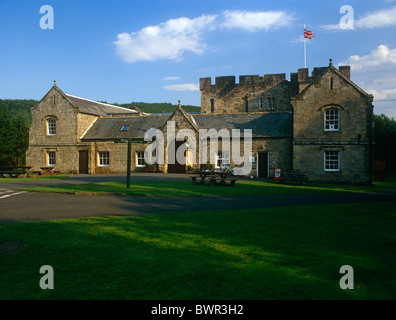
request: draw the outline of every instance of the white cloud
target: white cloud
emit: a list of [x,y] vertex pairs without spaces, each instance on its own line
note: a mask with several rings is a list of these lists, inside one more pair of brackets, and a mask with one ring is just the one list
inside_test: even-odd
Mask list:
[[[319,26],[323,29],[330,31],[335,31],[346,30],[350,30],[353,28],[349,29],[342,29],[340,26],[340,24],[333,24],[331,25],[325,25]],[[355,29],[354,27],[353,29]]]
[[383,113],[389,116],[396,116],[396,101],[388,101],[391,100],[396,100],[396,80],[395,76],[396,72],[396,48],[392,49],[385,45],[380,45],[370,53],[366,55],[353,55],[339,65],[350,65],[351,67],[353,81],[355,82],[367,92],[374,95],[375,114]]
[[271,28],[277,28],[289,25],[293,18],[291,15],[283,11],[252,12],[247,11],[231,10],[227,10],[223,12],[224,21],[221,24],[221,26],[228,29],[237,28],[247,30],[247,31],[268,30]]
[[361,29],[370,29],[383,27],[387,27],[391,26],[396,25],[396,6],[388,9],[379,10],[368,14],[359,19],[354,19],[353,28],[342,28],[340,24],[324,25],[320,27],[330,31],[352,30]]
[[215,14],[207,15],[202,15],[194,19],[183,17],[176,19],[171,19],[158,25],[145,27],[136,32],[128,33],[124,32],[117,35],[117,39],[114,43],[116,52],[125,62],[132,63],[139,61],[153,61],[165,59],[172,60],[181,60],[185,52],[191,52],[197,54],[202,54],[208,46],[203,42],[204,33],[208,31],[238,28],[252,32],[260,30],[268,30],[273,28],[277,28],[288,25],[294,19],[291,15],[283,11],[252,12],[246,11],[238,11],[226,10],[220,15]]
[[171,19],[159,25],[146,27],[137,32],[130,33],[121,33],[117,35],[118,40],[114,42],[116,48],[116,52],[121,56],[124,61],[131,63],[139,61],[153,61],[163,59],[179,60],[185,51],[189,51],[200,55],[204,50],[206,46],[201,41],[201,37],[204,30],[210,29],[217,15],[203,15],[194,19],[182,17],[177,19]]
[[370,67],[374,67],[384,65],[388,68],[389,67],[396,67],[396,49],[389,49],[389,47],[385,45],[380,45],[375,49],[370,54],[362,56],[356,55],[351,56],[346,63],[351,66],[351,68],[355,70],[364,69]]
[[193,83],[190,83],[186,84],[180,84],[174,85],[164,86],[164,89],[174,91],[198,91],[200,90],[198,85]]
[[177,80],[181,78],[178,76],[170,76],[168,77],[163,78],[163,80],[168,81]]
[[380,10],[373,13],[369,14],[355,22],[355,26],[358,28],[373,28],[386,27],[394,25],[396,25],[396,7],[392,7],[394,8],[388,9]]

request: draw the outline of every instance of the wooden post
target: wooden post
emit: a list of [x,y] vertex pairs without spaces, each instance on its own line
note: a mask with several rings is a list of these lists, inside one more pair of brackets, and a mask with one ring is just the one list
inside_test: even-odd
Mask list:
[[130,188],[130,184],[131,168],[131,143],[132,141],[129,137],[128,142],[127,160],[127,188]]

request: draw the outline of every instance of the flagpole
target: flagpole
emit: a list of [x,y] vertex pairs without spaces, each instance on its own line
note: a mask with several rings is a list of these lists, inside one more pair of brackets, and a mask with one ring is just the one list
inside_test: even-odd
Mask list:
[[305,29],[305,24],[304,26],[304,64],[305,68],[307,67],[306,64],[307,66],[306,59],[306,44]]

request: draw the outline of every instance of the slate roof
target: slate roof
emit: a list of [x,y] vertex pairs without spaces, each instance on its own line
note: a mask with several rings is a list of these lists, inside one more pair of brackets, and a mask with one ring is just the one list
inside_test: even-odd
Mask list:
[[65,93],[66,98],[74,105],[79,108],[79,112],[89,114],[100,116],[108,116],[114,114],[129,114],[133,113],[134,114],[138,113],[136,110],[120,107],[104,103],[102,103],[66,94]]
[[199,128],[208,129],[212,128],[218,130],[223,128],[231,130],[234,129],[238,129],[242,131],[245,129],[252,129],[253,137],[292,137],[292,113],[262,113],[260,114],[224,114],[192,115],[193,118]]
[[[224,129],[252,129],[253,137],[292,137],[292,113],[262,113],[260,114],[230,114],[190,115],[192,121],[198,129],[212,129],[219,130]],[[111,140],[125,138],[143,139],[146,131],[153,127],[161,129],[171,117],[168,115],[152,115],[150,116],[145,116],[125,118],[98,118],[95,122],[82,138],[82,140]],[[131,125],[127,131],[121,131],[122,125]]]
[[[143,139],[145,132],[153,127],[160,129],[164,125],[169,118],[169,115],[164,115],[160,116],[145,116],[125,118],[98,118],[95,122],[82,138],[82,140],[109,140],[125,138]],[[119,130],[125,125],[130,125],[129,129],[126,131]]]

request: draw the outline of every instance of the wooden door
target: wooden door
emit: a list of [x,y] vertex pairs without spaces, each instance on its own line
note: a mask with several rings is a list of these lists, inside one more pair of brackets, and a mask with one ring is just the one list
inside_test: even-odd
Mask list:
[[[170,143],[168,149],[168,160],[173,157],[175,163],[173,164],[168,163],[168,168],[167,172],[170,173],[186,173],[186,162],[184,158],[184,163],[180,163],[178,162],[176,157],[176,153],[179,147],[185,143],[185,141],[184,140],[180,141],[175,140]],[[186,156],[186,152],[185,151],[184,156]],[[172,151],[172,155],[169,154]]]
[[262,152],[258,153],[258,177],[264,178],[268,178],[268,153],[267,153]]
[[80,150],[79,153],[79,174],[88,174],[88,150]]

